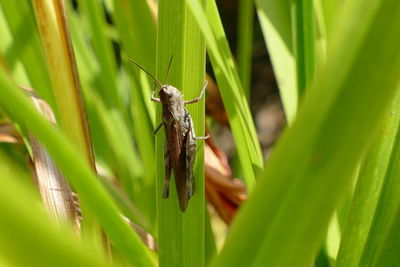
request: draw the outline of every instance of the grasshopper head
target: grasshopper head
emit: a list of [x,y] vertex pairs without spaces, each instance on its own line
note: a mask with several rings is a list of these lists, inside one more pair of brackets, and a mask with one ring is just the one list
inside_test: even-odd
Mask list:
[[163,103],[169,103],[173,102],[182,101],[182,95],[180,91],[174,87],[170,85],[163,85],[160,90],[159,93],[160,98]]

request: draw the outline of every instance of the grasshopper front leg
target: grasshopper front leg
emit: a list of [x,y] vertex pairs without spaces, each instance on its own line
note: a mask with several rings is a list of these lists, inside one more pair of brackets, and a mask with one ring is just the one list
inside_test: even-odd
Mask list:
[[151,99],[153,102],[161,103],[161,102],[160,98],[155,97],[155,93],[157,85],[155,81],[154,82],[154,87],[152,92]]
[[208,81],[206,80],[204,85],[200,94],[197,98],[191,100],[185,101],[184,102],[185,106],[187,104],[197,103],[196,102],[200,101],[200,100],[202,97],[204,93],[208,83]]

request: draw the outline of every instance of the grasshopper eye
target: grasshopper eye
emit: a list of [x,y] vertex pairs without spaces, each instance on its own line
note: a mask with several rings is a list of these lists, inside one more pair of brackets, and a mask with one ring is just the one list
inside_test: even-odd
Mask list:
[[166,86],[167,87],[164,87],[161,89],[164,93],[166,96],[171,97],[173,96],[173,92]]

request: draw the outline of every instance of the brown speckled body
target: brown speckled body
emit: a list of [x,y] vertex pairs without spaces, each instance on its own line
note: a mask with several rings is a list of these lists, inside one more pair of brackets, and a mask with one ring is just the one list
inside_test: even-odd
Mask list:
[[193,173],[193,169],[196,152],[196,143],[192,120],[190,115],[184,106],[182,95],[179,90],[170,85],[166,85],[161,88],[159,92],[160,99],[163,105],[162,116],[163,123],[166,139],[165,155],[164,159],[165,163],[165,187],[163,196],[167,198],[169,194],[169,186],[171,170],[173,170],[180,208],[183,212],[186,210],[189,200],[194,193],[195,185]]

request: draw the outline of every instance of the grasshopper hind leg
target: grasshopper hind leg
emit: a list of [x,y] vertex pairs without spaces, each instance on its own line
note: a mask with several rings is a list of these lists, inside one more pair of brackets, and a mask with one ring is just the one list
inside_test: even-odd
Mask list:
[[163,198],[168,198],[169,194],[169,188],[170,182],[171,170],[172,168],[168,151],[167,147],[165,147],[164,151],[164,155],[165,173],[165,181],[163,194]]
[[190,118],[189,123],[190,127],[189,128],[189,132],[186,141],[186,164],[187,168],[186,169],[187,173],[186,178],[187,176],[187,189],[186,191],[187,195],[187,199],[189,199],[193,196],[195,192],[195,188],[194,169],[195,160],[196,152],[196,139],[194,131],[191,120]]

